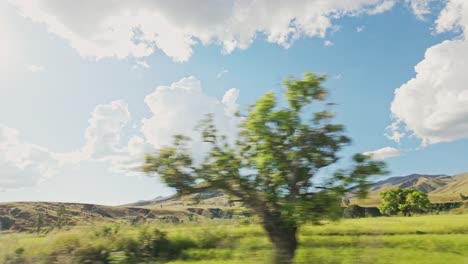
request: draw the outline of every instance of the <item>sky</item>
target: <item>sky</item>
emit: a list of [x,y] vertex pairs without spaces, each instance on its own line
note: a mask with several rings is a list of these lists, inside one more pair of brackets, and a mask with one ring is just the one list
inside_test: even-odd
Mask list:
[[336,122],[344,124],[353,144],[339,153],[345,161],[355,153],[365,153],[386,162],[390,172],[386,177],[407,175],[412,173],[452,175],[467,171],[468,127],[468,41],[464,33],[468,23],[468,2],[464,0],[306,0],[288,1],[270,0],[138,1],[8,0],[0,3],[0,201],[60,201],[117,205],[174,193],[157,178],[139,172],[145,155],[170,144],[174,134],[184,134],[194,139],[191,148],[198,159],[206,148],[199,140],[194,127],[207,113],[213,113],[220,133],[234,138],[238,121],[235,111],[243,112],[262,94],[272,90],[279,95],[285,90],[281,82],[289,76],[300,78],[305,71],[329,75],[324,85],[330,92],[329,101],[335,103]]

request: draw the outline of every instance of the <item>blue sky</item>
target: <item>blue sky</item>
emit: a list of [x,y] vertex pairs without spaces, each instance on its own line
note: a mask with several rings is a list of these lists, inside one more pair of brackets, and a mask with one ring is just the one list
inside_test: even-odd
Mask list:
[[[326,86],[331,92],[330,100],[336,103],[337,122],[344,124],[354,143],[342,152],[344,159],[357,152],[366,152],[386,161],[393,176],[421,173],[450,175],[467,171],[466,154],[468,147],[468,92],[466,72],[468,49],[464,31],[468,23],[468,5],[462,0],[417,0],[297,1],[288,5],[280,1],[206,1],[198,7],[189,2],[155,3],[136,1],[131,4],[111,4],[107,2],[23,1],[0,2],[0,31],[3,40],[0,47],[0,201],[36,200],[120,204],[172,193],[157,179],[135,172],[134,168],[143,161],[143,155],[169,143],[171,134],[182,133],[194,135],[193,126],[206,112],[215,112],[220,130],[228,135],[233,134],[236,121],[233,112],[238,109],[243,110],[269,89],[281,94],[284,89],[280,83],[288,76],[300,77],[304,71],[329,74]],[[193,149],[202,151],[204,146],[194,141]]]

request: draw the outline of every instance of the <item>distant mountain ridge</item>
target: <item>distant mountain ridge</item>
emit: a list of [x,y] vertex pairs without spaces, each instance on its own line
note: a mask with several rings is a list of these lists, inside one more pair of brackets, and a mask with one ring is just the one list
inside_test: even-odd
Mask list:
[[[124,206],[152,206],[164,204],[167,205],[173,203],[173,202],[178,203],[183,200],[184,201],[202,200],[206,201],[211,199],[215,199],[214,203],[218,203],[215,205],[220,205],[227,206],[228,202],[223,192],[215,190],[206,190],[202,192],[197,194],[193,194],[181,196],[175,194],[167,196],[157,196],[156,198],[149,200],[141,200],[136,202],[123,205]],[[220,198],[222,201],[217,200],[216,198]]]
[[[373,183],[369,191],[369,196],[378,196],[381,191],[396,188],[411,188],[431,195],[435,195],[439,196],[446,195],[453,197],[459,196],[460,193],[464,194],[468,194],[468,172],[452,176],[444,175],[445,174],[439,175],[413,174],[405,176],[393,177]],[[352,194],[355,188],[351,188],[349,197],[352,198],[357,196]]]
[[[145,221],[171,221],[175,219],[187,219],[195,213],[199,217],[211,218],[216,217],[225,217],[231,215],[248,215],[249,212],[242,209],[242,205],[237,204],[228,196],[219,191],[209,190],[198,194],[184,195],[159,196],[151,200],[138,202],[121,206],[107,206],[88,204],[48,202],[20,202],[0,203],[0,230],[13,230],[20,231],[33,230],[38,213],[42,211],[45,220],[49,226],[56,222],[58,208],[63,204],[66,208],[66,225],[70,226],[98,222],[114,222],[131,221],[135,219],[145,219]],[[352,193],[357,189],[349,188],[350,195],[348,197],[352,203],[364,206],[376,206],[380,204],[379,193],[384,190],[395,188],[412,188],[427,193],[432,203],[452,203],[461,201],[463,196],[468,197],[468,172],[452,176],[444,175],[435,175],[413,174],[405,176],[392,177],[373,183],[369,191],[369,197],[364,200],[358,200]]]
[[[412,188],[416,190],[421,191],[439,199],[439,197],[444,197],[447,201],[460,199],[460,193],[468,196],[468,172],[467,172],[451,176],[443,174],[432,175],[424,174],[412,174],[405,176],[401,176],[391,177],[384,180],[378,181],[372,184],[369,190],[369,197],[378,197],[380,192],[384,190],[396,188]],[[163,197],[159,196],[151,200],[141,201],[125,205],[128,206],[153,206],[158,204],[162,204],[179,201],[184,198],[173,195],[171,196]],[[223,198],[224,196],[222,192],[218,191],[206,191],[197,196],[203,200],[211,198]],[[356,188],[350,188],[347,197],[351,199],[357,196],[355,193]],[[195,193],[191,198],[197,197]]]
[[175,198],[175,195],[172,195],[168,196],[158,196],[150,200],[140,200],[136,202],[123,205],[124,206],[148,206],[156,204],[170,199]]

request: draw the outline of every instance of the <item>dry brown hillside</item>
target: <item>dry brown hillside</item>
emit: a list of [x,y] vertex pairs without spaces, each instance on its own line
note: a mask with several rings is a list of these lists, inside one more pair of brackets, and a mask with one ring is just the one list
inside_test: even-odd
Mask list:
[[33,231],[36,227],[36,223],[39,213],[44,216],[44,230],[49,230],[57,227],[57,219],[59,208],[63,205],[65,209],[64,226],[71,226],[105,222],[112,223],[121,223],[138,221],[155,222],[163,222],[200,221],[207,219],[218,218],[231,218],[237,216],[249,216],[249,211],[243,208],[234,206],[225,195],[219,192],[213,191],[208,191],[201,194],[196,194],[188,196],[172,196],[164,198],[162,197],[148,201],[141,201],[131,204],[119,206],[107,206],[91,204],[71,203],[37,202],[26,202],[0,203],[0,230],[23,231]]
[[442,175],[427,175],[415,174],[399,177],[393,177],[373,183],[369,191],[369,198],[362,200],[358,200],[354,197],[357,196],[352,194],[349,197],[354,203],[368,205],[378,205],[380,202],[379,193],[384,190],[395,188],[412,188],[428,194],[431,202],[436,203],[455,202],[463,200],[460,195],[461,194],[468,196],[468,173],[463,173],[452,176]]

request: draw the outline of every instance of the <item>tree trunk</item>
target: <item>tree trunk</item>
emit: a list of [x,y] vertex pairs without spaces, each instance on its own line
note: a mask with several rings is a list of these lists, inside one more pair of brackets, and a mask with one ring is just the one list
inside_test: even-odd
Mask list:
[[272,263],[279,264],[290,264],[294,263],[294,257],[296,249],[298,244],[296,235],[297,233],[297,226],[289,226],[284,223],[281,223],[281,221],[273,221],[265,219],[264,226],[265,230],[266,230],[273,245],[273,259]]
[[291,233],[284,233],[275,237],[276,238],[271,238],[273,244],[274,258],[273,263],[278,264],[290,264],[294,263],[294,259],[295,253],[297,246],[297,241],[296,234],[295,230],[291,230]]

